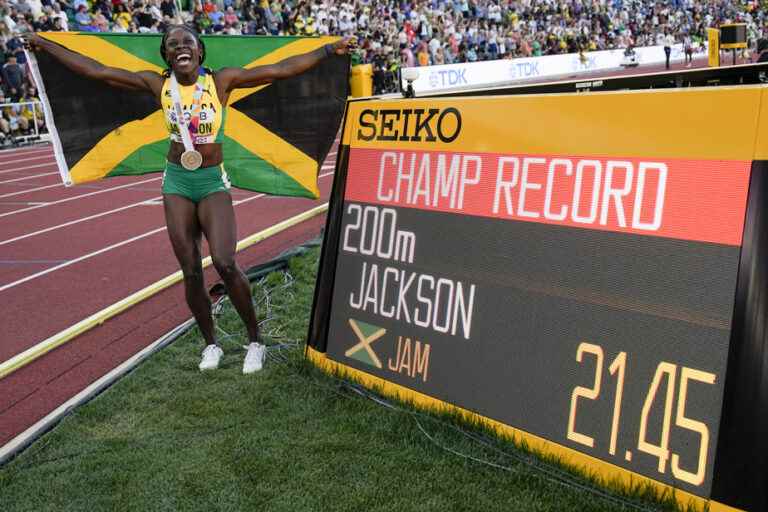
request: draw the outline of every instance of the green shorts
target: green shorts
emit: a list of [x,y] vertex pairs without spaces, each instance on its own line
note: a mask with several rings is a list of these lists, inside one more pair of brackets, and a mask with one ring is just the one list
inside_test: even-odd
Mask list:
[[229,192],[230,183],[222,163],[216,166],[200,168],[190,171],[175,163],[167,162],[163,176],[162,187],[163,194],[171,194],[183,196],[195,203],[199,203],[203,199],[214,192]]

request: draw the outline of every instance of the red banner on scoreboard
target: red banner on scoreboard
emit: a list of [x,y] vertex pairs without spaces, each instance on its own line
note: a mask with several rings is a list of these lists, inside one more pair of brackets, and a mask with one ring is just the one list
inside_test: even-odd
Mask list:
[[705,242],[741,246],[751,161],[659,159],[453,152],[351,148],[345,200],[460,214]]

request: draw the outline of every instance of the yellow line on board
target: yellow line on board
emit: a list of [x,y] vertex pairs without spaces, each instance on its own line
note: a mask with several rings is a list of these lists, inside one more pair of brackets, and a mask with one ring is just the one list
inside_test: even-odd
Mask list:
[[[152,296],[182,280],[182,272],[178,271],[146,287],[54,335],[8,360],[0,364],[0,380],[45,354],[53,349],[70,341],[76,337],[122,312],[136,304]],[[293,226],[327,211],[329,203],[325,203],[300,214],[280,222],[264,230],[249,236],[238,242],[236,248],[237,252],[279,233]],[[212,261],[209,255],[202,263],[204,268],[210,266]]]
[[502,438],[510,439],[517,443],[524,443],[535,453],[541,453],[556,456],[569,466],[583,469],[587,474],[596,474],[606,483],[617,482],[629,488],[642,482],[648,484],[662,494],[673,494],[676,501],[684,507],[691,505],[698,511],[705,510],[708,505],[710,512],[744,512],[739,509],[695,495],[583,453],[460,407],[356,369],[330,359],[326,354],[318,351],[307,345],[305,352],[306,357],[323,371],[353,380],[388,397],[392,397],[423,409],[441,412],[457,413],[462,418],[473,424],[485,425]]

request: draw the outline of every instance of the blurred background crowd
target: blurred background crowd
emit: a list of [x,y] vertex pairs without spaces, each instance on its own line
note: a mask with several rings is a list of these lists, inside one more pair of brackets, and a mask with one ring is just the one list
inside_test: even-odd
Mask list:
[[[160,33],[170,23],[190,23],[204,34],[309,35],[349,35],[358,37],[359,49],[353,57],[353,63],[373,63],[376,93],[396,88],[395,77],[399,67],[524,57],[665,44],[672,40],[703,49],[707,29],[725,23],[742,22],[747,24],[750,47],[754,48],[757,40],[768,35],[768,0],[449,0],[377,1],[289,0],[285,1],[253,0],[0,0],[0,55],[3,101],[18,101],[34,97],[18,34],[27,31],[64,31],[68,30],[133,33]],[[30,113],[9,120],[4,112],[0,127],[4,135],[29,125]]]

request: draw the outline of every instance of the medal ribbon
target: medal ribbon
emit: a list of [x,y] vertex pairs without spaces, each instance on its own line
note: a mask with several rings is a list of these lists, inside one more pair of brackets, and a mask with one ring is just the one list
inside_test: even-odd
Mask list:
[[205,81],[205,71],[201,66],[198,76],[192,102],[190,113],[190,122],[187,124],[183,111],[180,95],[179,85],[174,73],[172,72],[170,78],[170,89],[172,102],[177,119],[177,123],[184,147],[186,151],[194,151],[194,146],[191,134],[197,134],[200,121],[201,100],[204,89]]

